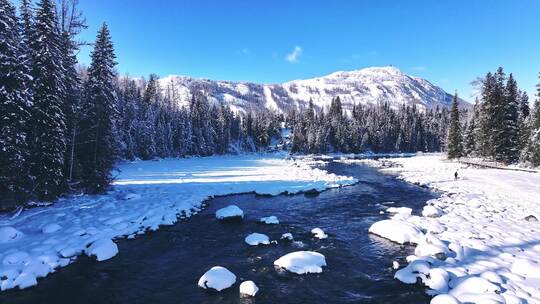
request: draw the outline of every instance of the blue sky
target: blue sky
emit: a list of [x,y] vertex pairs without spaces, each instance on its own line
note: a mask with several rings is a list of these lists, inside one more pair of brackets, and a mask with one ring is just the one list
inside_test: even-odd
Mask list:
[[[533,94],[540,66],[540,1],[532,0],[508,1],[497,0],[455,1],[399,1],[395,0],[363,1],[327,1],[257,0],[245,1],[203,0],[191,1],[155,0],[80,0],[80,6],[88,21],[89,28],[80,37],[92,41],[100,24],[105,21],[109,24],[119,62],[118,71],[135,76],[144,76],[154,72],[161,76],[176,74],[213,79],[273,83],[324,75],[339,70],[352,70],[370,66],[393,65],[407,73],[425,78],[452,93],[457,90],[463,98],[470,100],[471,88],[470,81],[501,66],[515,75],[521,88]],[[88,50],[83,50],[79,55],[81,62],[88,63]]]

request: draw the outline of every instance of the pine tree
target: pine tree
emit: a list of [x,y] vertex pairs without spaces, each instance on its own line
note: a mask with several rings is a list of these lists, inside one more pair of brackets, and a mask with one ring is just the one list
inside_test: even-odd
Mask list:
[[83,114],[80,124],[81,131],[78,158],[81,164],[81,171],[83,183],[89,191],[96,193],[105,191],[111,180],[111,171],[114,165],[116,155],[113,133],[113,120],[115,113],[115,94],[114,89],[115,73],[114,68],[116,64],[113,46],[107,25],[103,24],[98,33],[91,57],[91,64],[88,71],[88,79],[85,85],[85,95],[83,109]]
[[452,105],[451,115],[450,128],[448,138],[448,158],[452,159],[461,157],[463,154],[462,141],[460,119],[460,115],[458,105],[458,98],[456,93],[453,100]]
[[38,6],[31,35],[30,43],[32,58],[33,95],[34,103],[32,110],[32,134],[31,147],[32,151],[31,170],[34,180],[34,191],[38,198],[44,200],[53,200],[66,189],[66,180],[64,176],[64,157],[66,149],[65,135],[66,127],[64,108],[61,97],[62,83],[62,58],[59,46],[60,40],[56,26],[57,23],[54,4],[51,0],[41,0]]
[[522,92],[520,99],[519,111],[518,120],[518,149],[520,153],[522,153],[526,145],[530,135],[529,121],[530,111],[528,99],[528,96],[526,92]]
[[498,153],[496,158],[507,163],[511,163],[517,161],[519,155],[519,151],[518,147],[519,143],[518,125],[519,111],[519,98],[520,98],[516,82],[512,74],[510,74],[504,89],[504,98],[502,102],[501,108],[503,120],[501,122],[501,128],[497,131],[500,132],[496,138],[499,148],[497,152]]
[[0,0],[0,209],[22,202],[28,195],[29,187],[28,170],[29,154],[27,125],[30,119],[31,98],[27,85],[31,79],[27,73],[28,69],[26,65],[24,45],[20,43],[20,27],[15,12],[15,7],[7,0]]

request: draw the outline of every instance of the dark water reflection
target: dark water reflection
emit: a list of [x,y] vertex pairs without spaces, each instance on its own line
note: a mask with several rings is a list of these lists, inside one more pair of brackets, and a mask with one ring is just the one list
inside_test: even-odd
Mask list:
[[[429,299],[419,287],[404,285],[393,279],[392,260],[402,261],[413,251],[411,247],[398,245],[367,233],[369,226],[383,217],[378,213],[383,207],[382,202],[395,201],[398,206],[410,206],[417,214],[425,201],[433,197],[432,193],[399,181],[366,166],[331,163],[327,166],[331,172],[356,176],[360,181],[358,185],[324,192],[317,197],[295,196],[259,197],[251,194],[237,195],[212,199],[205,210],[191,219],[143,236],[135,240],[118,240],[120,252],[114,259],[99,263],[89,258],[83,257],[75,263],[41,280],[37,286],[23,291],[11,291],[0,293],[0,303],[347,303],[428,303]],[[314,250],[325,254],[328,264],[323,273],[301,276],[273,269],[273,261],[282,255],[297,250]],[[237,285],[219,293],[206,291],[197,287],[197,281],[206,270],[215,265],[224,266],[237,275]],[[253,232],[265,233],[274,240],[289,231],[295,239],[304,243],[303,249],[281,240],[277,245],[251,247],[244,243],[245,236]],[[213,217],[216,210],[233,203],[243,209],[247,218],[241,223],[220,223]],[[254,299],[239,299],[238,284],[244,280],[254,280],[261,290]],[[277,225],[263,225],[256,222],[261,216],[277,215],[281,223]],[[310,234],[310,230],[318,226],[330,235],[328,239],[316,240]]]

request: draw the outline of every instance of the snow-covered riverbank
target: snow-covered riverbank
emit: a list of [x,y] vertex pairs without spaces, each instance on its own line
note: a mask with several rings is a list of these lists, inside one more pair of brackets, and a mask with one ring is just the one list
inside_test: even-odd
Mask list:
[[113,240],[119,237],[132,238],[149,230],[158,230],[160,225],[172,225],[180,218],[186,218],[198,212],[203,201],[212,196],[249,192],[276,195],[284,192],[293,193],[315,189],[320,191],[325,189],[355,183],[354,179],[330,174],[322,170],[312,168],[300,160],[295,161],[283,159],[283,155],[276,154],[263,156],[226,156],[184,159],[169,159],[158,161],[139,161],[121,165],[113,188],[107,195],[74,197],[62,199],[53,206],[27,210],[12,218],[5,214],[0,216],[0,289],[5,290],[16,287],[23,288],[37,284],[37,279],[73,262],[82,254],[95,256],[99,260],[105,260],[117,255],[118,249]]
[[[402,180],[443,192],[441,198],[428,201],[422,215],[410,215],[406,213],[392,214],[393,222],[380,222],[369,231],[398,242],[405,239],[417,244],[416,255],[409,257],[409,266],[396,271],[396,278],[406,283],[416,283],[418,278],[429,288],[429,294],[450,294],[435,297],[432,303],[540,303],[540,223],[536,220],[540,218],[540,174],[534,173],[474,168],[445,160],[444,155],[428,155],[409,158],[392,159],[394,167],[380,169],[389,172],[396,172]],[[453,180],[457,169],[460,179]]]

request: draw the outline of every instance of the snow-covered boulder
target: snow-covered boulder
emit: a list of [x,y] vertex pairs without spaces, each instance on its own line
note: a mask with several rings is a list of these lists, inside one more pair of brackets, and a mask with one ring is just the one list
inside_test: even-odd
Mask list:
[[442,213],[442,211],[438,208],[432,205],[425,205],[422,211],[422,215],[425,217],[439,217]]
[[58,231],[63,228],[58,224],[56,223],[50,223],[42,227],[42,232],[47,234],[49,233],[53,233]]
[[282,234],[282,235],[280,239],[284,240],[293,241],[294,239],[292,234],[290,233],[286,233]]
[[270,240],[268,236],[264,234],[256,233],[252,233],[245,238],[245,242],[250,245],[253,246],[261,245],[266,245],[270,244]]
[[107,260],[115,256],[118,252],[118,246],[110,239],[107,238],[103,239],[99,239],[93,242],[90,246],[86,251],[88,256],[92,256],[92,255],[96,257],[97,261],[102,261]]
[[266,224],[279,224],[279,221],[277,217],[275,216],[267,216],[269,217],[264,217],[260,219],[260,222]]
[[322,273],[322,267],[327,265],[326,263],[325,256],[319,253],[310,251],[297,251],[284,255],[274,262],[274,265],[285,269],[291,272],[299,274],[314,273]]
[[461,304],[461,302],[459,301],[454,297],[450,295],[446,294],[440,294],[442,295],[438,295],[431,300],[430,303],[431,304]]
[[392,263],[392,268],[395,270],[399,269],[400,265],[399,262],[398,262],[394,260]]
[[421,238],[418,245],[415,249],[415,255],[420,256],[434,256],[444,260],[448,254],[449,250],[446,244],[439,239],[434,235],[430,233],[427,233],[424,238]]
[[243,219],[244,214],[243,212],[238,206],[234,205],[231,205],[224,208],[222,208],[216,211],[216,217],[218,220],[235,219]]
[[328,238],[328,235],[320,228],[313,228],[311,231],[311,232],[314,236],[315,237],[320,239],[324,239]]
[[254,297],[257,293],[259,290],[259,289],[256,284],[252,281],[245,281],[241,283],[239,288],[240,290],[240,295],[243,296],[249,296]]
[[199,287],[206,289],[210,288],[219,291],[230,287],[235,284],[236,280],[236,276],[232,272],[225,268],[221,266],[215,266],[203,274],[203,276],[199,279],[198,284]]
[[407,215],[411,215],[412,211],[412,209],[407,207],[390,207],[386,209],[386,212],[391,213]]
[[391,219],[389,220],[385,220],[379,221],[375,223],[369,228],[369,232],[390,240],[401,244],[408,243],[413,243],[417,244],[421,239],[423,237],[423,233],[419,229],[412,225],[404,221]]
[[4,243],[6,242],[15,240],[23,236],[23,233],[16,229],[10,226],[3,226],[5,227],[0,227],[0,243]]
[[36,276],[30,273],[27,273],[23,272],[17,277],[13,283],[14,286],[18,286],[20,289],[24,289],[33,286],[37,285],[37,280]]
[[395,273],[394,278],[404,283],[409,284],[415,284],[418,278],[424,280],[429,274],[431,266],[426,260],[418,259],[413,261],[406,267],[399,270]]

